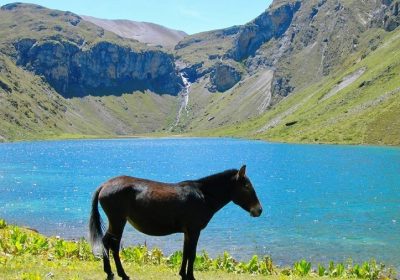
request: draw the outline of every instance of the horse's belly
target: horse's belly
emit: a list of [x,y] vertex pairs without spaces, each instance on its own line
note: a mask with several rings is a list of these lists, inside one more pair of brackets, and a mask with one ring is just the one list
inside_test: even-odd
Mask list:
[[149,221],[143,222],[137,221],[133,219],[128,218],[128,222],[136,229],[141,232],[148,235],[156,236],[160,236],[169,235],[175,233],[182,232],[182,230],[179,226],[172,222],[172,223],[159,222]]

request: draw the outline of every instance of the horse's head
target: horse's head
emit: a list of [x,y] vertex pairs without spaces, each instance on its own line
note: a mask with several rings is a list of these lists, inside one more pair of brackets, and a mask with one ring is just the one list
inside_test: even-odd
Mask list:
[[235,176],[234,180],[234,184],[232,194],[232,201],[250,213],[252,217],[257,217],[261,215],[262,211],[262,207],[258,199],[255,191],[249,179],[246,175],[246,167],[247,166],[243,165]]

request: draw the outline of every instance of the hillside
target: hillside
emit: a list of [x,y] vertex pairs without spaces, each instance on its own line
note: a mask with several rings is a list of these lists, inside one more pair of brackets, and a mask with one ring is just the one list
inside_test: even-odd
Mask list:
[[[73,13],[51,10],[36,5],[22,4],[11,4],[3,6],[0,11],[0,139],[9,140],[34,138],[132,135],[151,133],[166,135],[174,134],[238,136],[280,141],[330,143],[358,143],[399,145],[400,127],[395,113],[399,106],[398,40],[400,20],[398,0],[367,0],[362,2],[353,0],[275,0],[267,10],[245,25],[210,31],[184,37],[172,49],[154,46],[125,37],[134,37],[137,29],[132,29],[128,35],[122,36],[129,24],[123,21],[112,21],[112,28],[100,27]],[[158,40],[170,36],[169,32],[157,27],[157,31],[163,34]],[[95,19],[105,24],[110,21]]]
[[[175,73],[172,55],[134,40],[122,39],[115,34],[104,30],[72,13],[47,9],[41,6],[26,4],[9,4],[0,8],[0,139],[21,139],[63,137],[81,137],[85,135],[108,136],[152,132],[164,128],[169,121],[171,112],[176,107],[173,96],[180,88],[180,77]],[[115,63],[123,60],[125,64]]]
[[238,125],[227,127],[213,132],[207,131],[207,135],[226,135],[265,139],[276,141],[299,142],[368,144],[389,145],[400,145],[400,120],[397,116],[400,108],[400,29],[387,34],[381,30],[371,30],[362,43],[368,44],[374,38],[380,37],[382,40],[377,47],[369,48],[369,54],[365,56],[365,49],[349,57],[344,64],[346,71],[337,70],[333,74],[310,86],[285,98],[263,115],[252,119]]
[[187,35],[185,32],[168,28],[157,24],[145,22],[139,22],[128,20],[117,20],[101,19],[89,16],[81,16],[84,20],[92,23],[106,30],[114,33],[124,38],[133,39],[146,44],[154,46],[160,46],[168,48],[172,48]]
[[[176,46],[176,57],[184,62],[196,82],[192,86],[191,98],[194,116],[182,127],[198,135],[225,135],[267,139],[277,141],[339,143],[399,144],[400,129],[394,113],[400,78],[395,70],[400,58],[395,55],[397,48],[398,2],[394,1],[303,1],[275,1],[267,11],[246,25],[188,36]],[[209,95],[203,88],[212,85],[216,65],[228,64],[242,76],[221,94]],[[335,100],[343,92],[350,92],[339,101]],[[300,119],[304,119],[304,127],[301,127]],[[313,97],[322,99],[315,103]],[[383,79],[387,85],[382,89]],[[354,131],[354,123],[358,124]]]

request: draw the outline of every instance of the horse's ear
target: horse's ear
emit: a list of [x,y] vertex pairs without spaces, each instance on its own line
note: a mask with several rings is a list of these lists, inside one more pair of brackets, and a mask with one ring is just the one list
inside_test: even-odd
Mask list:
[[244,178],[246,174],[246,165],[243,165],[240,169],[238,173],[238,177],[240,178]]

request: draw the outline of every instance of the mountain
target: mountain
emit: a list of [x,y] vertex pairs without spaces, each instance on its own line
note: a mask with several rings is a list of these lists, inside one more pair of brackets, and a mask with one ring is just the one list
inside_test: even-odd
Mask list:
[[247,24],[185,36],[172,48],[157,47],[115,34],[124,30],[122,26],[111,32],[72,13],[46,9],[40,6],[16,3],[3,6],[0,11],[0,134],[5,140],[41,137],[61,137],[77,135],[127,135],[154,132],[163,134],[184,133],[195,135],[231,135],[282,141],[332,143],[400,144],[400,125],[398,117],[400,84],[399,69],[399,0],[279,0],[275,0],[266,11]]
[[181,77],[176,73],[173,56],[158,48],[148,46],[135,40],[124,39],[93,24],[72,13],[47,9],[37,5],[15,3],[0,7],[0,138],[9,140],[44,137],[55,137],[59,135],[119,135],[150,132],[166,127],[172,110],[176,107],[174,97],[181,88]]
[[81,16],[83,20],[90,22],[106,30],[114,33],[124,38],[133,39],[146,44],[153,46],[160,46],[168,48],[172,48],[187,35],[189,35],[182,31],[170,29],[166,27],[157,24],[145,22],[139,22],[128,20],[117,20],[101,19],[89,16]]
[[[231,135],[282,141],[306,142],[399,144],[400,127],[394,112],[397,107],[400,82],[397,66],[400,61],[397,55],[397,39],[399,20],[399,1],[355,1],[312,0],[308,1],[275,1],[264,13],[245,25],[188,36],[176,46],[176,58],[181,61],[196,82],[220,90],[223,94],[211,97],[199,106],[194,102],[193,107],[202,107],[186,127],[194,131],[205,130],[204,135],[210,135],[210,127],[215,129],[215,135]],[[221,74],[230,87],[219,87],[217,78],[221,64],[230,69]],[[231,107],[231,118],[222,113]],[[190,98],[201,94],[193,91]],[[240,73],[240,79],[233,78]],[[380,86],[386,80],[385,87]]]

